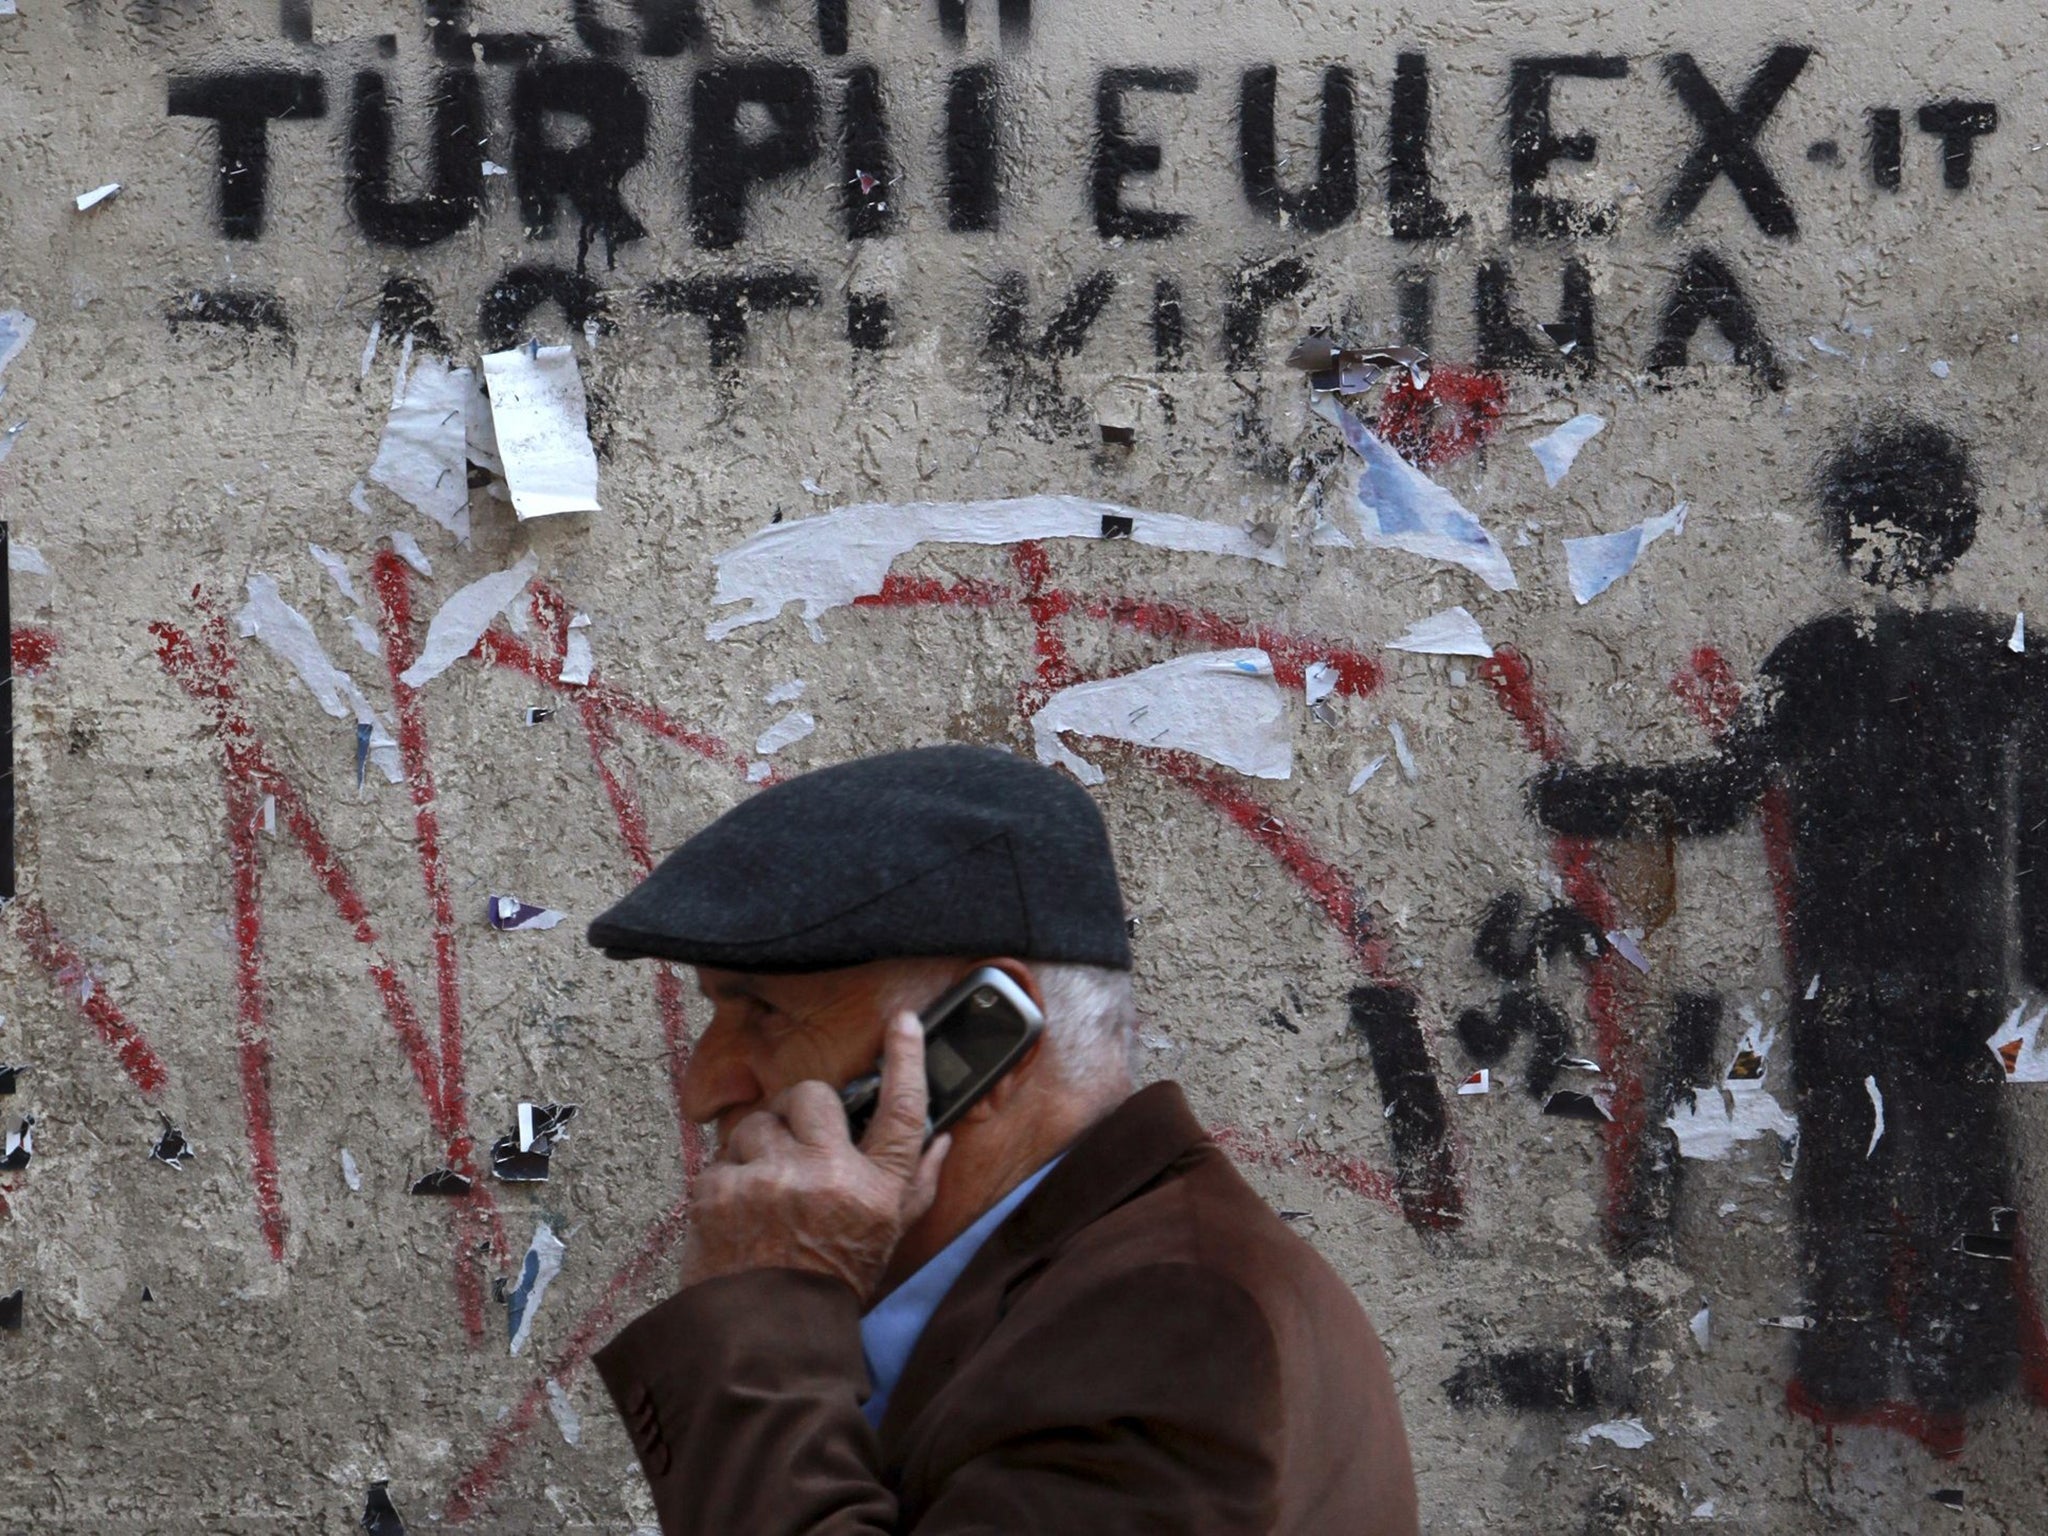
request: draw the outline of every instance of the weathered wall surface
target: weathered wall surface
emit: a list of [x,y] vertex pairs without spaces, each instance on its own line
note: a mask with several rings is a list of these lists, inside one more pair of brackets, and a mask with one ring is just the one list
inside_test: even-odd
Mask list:
[[[1082,681],[1139,674],[1115,742],[1064,738],[1098,768],[1136,919],[1149,1073],[1174,1075],[1367,1301],[1393,1352],[1432,1530],[2025,1530],[2040,1518],[2048,1354],[2024,1241],[2048,1216],[2048,1086],[2006,1080],[1985,1042],[2048,978],[2037,870],[2047,683],[2010,631],[2044,596],[2043,21],[2023,6],[1072,4],[1072,0],[360,5],[25,0],[0,22],[0,302],[37,322],[4,375],[19,893],[0,921],[8,1130],[33,1115],[33,1158],[0,1174],[0,1295],[21,1289],[20,1330],[1,1333],[0,1525],[35,1532],[348,1530],[379,1479],[412,1529],[632,1531],[652,1513],[585,1358],[670,1275],[692,1158],[670,1086],[696,1008],[680,980],[597,960],[579,930],[646,862],[774,772],[946,738],[1035,748],[1030,717]],[[398,386],[533,339],[575,349],[604,510],[521,523],[478,470],[459,540],[457,478],[401,498],[370,475]],[[1353,455],[1283,360],[1314,324],[1350,341],[1425,345],[1434,368],[1352,404],[1494,535],[1519,587],[1364,538]],[[990,502],[1044,493],[1197,520],[1215,552],[1047,533],[1043,506],[961,512],[982,542],[940,542],[942,510],[860,513],[905,549],[867,601],[837,507]],[[451,594],[530,555],[535,573],[476,649],[416,689],[399,681]],[[1246,731],[1276,693],[1285,779],[1241,773],[1143,718],[1197,694]],[[1625,530],[1684,501],[1688,520],[1589,604],[1573,601],[1564,540]],[[522,1100],[581,1106],[545,1183],[505,1183],[488,1170]],[[710,640],[717,558],[780,523],[789,543],[739,560],[765,594],[819,599]],[[544,1220],[567,1251],[517,1357],[497,1298]],[[1492,657],[1390,650],[1410,625],[1462,605]],[[1232,646],[1264,648],[1278,677],[1233,684],[1144,669]],[[1554,488],[1528,445],[1580,412],[1607,423]],[[1845,568],[1822,511],[1876,522],[1885,587]],[[554,929],[494,930],[487,897],[569,913]],[[765,760],[751,748],[795,708],[817,729]],[[466,1196],[409,1193],[441,1167],[475,1179]],[[169,1121],[195,1149],[179,1168],[150,1159]],[[1425,488],[1381,464],[1381,513]],[[1583,1434],[1634,1419],[1645,1444]]]

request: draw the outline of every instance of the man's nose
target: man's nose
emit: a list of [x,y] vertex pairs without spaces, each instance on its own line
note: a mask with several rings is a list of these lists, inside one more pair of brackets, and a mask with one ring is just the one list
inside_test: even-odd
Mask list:
[[762,1089],[737,1031],[715,1018],[692,1047],[681,1085],[681,1108],[687,1119],[698,1124],[708,1124],[732,1110],[751,1107],[762,1099]]

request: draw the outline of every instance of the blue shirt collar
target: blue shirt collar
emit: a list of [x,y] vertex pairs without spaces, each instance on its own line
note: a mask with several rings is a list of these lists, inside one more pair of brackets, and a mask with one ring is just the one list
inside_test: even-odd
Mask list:
[[862,1411],[871,1426],[879,1428],[894,1389],[931,1316],[978,1251],[1015,1208],[1023,1202],[1061,1159],[1055,1157],[1021,1182],[869,1311],[859,1325],[872,1388]]

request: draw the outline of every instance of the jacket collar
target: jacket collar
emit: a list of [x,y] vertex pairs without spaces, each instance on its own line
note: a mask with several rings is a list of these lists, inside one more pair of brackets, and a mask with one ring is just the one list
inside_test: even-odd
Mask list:
[[1006,1293],[1036,1270],[1072,1236],[1134,1196],[1208,1138],[1177,1083],[1156,1082],[1134,1094],[1081,1136],[1031,1195],[992,1234],[938,1306],[911,1355],[886,1411],[881,1430],[885,1447],[890,1447],[1000,1320]]

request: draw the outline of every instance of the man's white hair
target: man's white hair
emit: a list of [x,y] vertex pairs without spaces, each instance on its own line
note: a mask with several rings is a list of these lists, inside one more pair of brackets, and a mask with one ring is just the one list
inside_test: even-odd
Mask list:
[[1043,999],[1047,1036],[1057,1046],[1056,1057],[1063,1078],[1076,1086],[1131,1080],[1136,1071],[1137,1017],[1131,973],[1102,966],[1035,962],[1031,967]]

